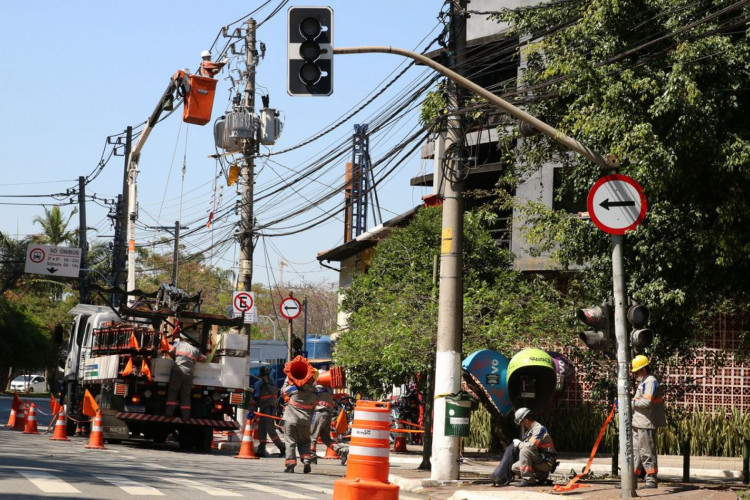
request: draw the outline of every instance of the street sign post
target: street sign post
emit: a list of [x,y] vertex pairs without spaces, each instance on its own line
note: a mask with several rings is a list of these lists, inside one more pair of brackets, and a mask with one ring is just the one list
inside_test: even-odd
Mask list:
[[635,229],[645,218],[647,210],[647,203],[640,185],[633,179],[624,175],[615,174],[602,177],[594,185],[588,194],[587,206],[591,220],[602,230],[610,234],[621,235],[630,230]]
[[287,297],[281,301],[280,306],[280,311],[281,315],[287,319],[292,320],[296,318],[301,314],[302,310],[300,302],[296,298],[292,297]]
[[254,292],[235,291],[233,295],[233,312],[235,316],[239,316],[245,313],[244,324],[257,323],[257,309],[254,300]]
[[27,248],[25,267],[25,273],[78,278],[80,272],[81,254],[81,248],[75,247],[66,247],[38,244],[29,244]]

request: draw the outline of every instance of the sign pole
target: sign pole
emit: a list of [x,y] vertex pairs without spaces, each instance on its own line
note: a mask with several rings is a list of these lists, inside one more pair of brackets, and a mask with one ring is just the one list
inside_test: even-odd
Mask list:
[[619,450],[621,467],[621,498],[631,498],[636,496],[635,489],[636,484],[634,472],[630,391],[630,376],[629,372],[630,358],[626,319],[627,299],[626,295],[623,256],[623,235],[611,234],[612,250],[613,290],[615,316],[615,330],[617,362],[617,387],[619,426]]

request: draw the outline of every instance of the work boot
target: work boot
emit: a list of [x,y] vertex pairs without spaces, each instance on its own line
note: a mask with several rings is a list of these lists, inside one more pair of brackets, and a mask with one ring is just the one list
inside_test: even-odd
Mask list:
[[317,464],[318,456],[315,454],[311,454],[310,463],[312,463]]
[[286,473],[294,473],[295,466],[294,465],[290,465],[286,467],[284,471]]
[[523,479],[518,483],[517,487],[527,487],[536,486],[538,485],[537,481],[536,481],[532,479]]
[[281,443],[280,443],[276,445],[279,450],[279,454],[277,455],[280,457],[284,457],[286,454],[286,448],[285,444]]
[[266,452],[266,445],[265,443],[261,443],[257,448],[256,452],[255,450],[255,455],[259,457],[263,458],[268,456]]
[[644,488],[653,489],[659,488],[658,487],[658,481],[655,476],[646,476]]
[[305,465],[304,463],[303,473],[305,473],[306,474],[311,472],[311,467],[310,463],[306,463]]

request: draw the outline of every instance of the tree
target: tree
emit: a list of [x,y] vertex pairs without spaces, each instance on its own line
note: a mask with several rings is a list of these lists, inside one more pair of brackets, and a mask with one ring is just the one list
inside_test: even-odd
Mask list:
[[[599,152],[616,154],[622,161],[620,172],[635,178],[643,187],[650,207],[645,223],[624,238],[627,291],[652,309],[652,325],[657,333],[655,352],[666,352],[689,341],[703,318],[728,300],[734,307],[747,307],[749,297],[750,205],[750,80],[750,48],[746,24],[747,6],[709,1],[666,0],[658,2],[639,0],[601,1],[571,0],[504,12],[499,18],[510,23],[512,34],[531,38],[523,53],[528,63],[515,95],[529,112]],[[590,223],[535,205],[529,205],[530,235],[554,251],[563,265],[585,265],[588,271],[576,274],[570,291],[598,302],[611,294],[611,270],[609,238]],[[560,162],[565,179],[560,196],[582,201],[601,172],[597,166],[566,151],[544,135],[519,142],[519,147],[509,151],[519,168],[535,168],[547,161]]]
[[7,290],[14,288],[18,282],[24,275],[24,270],[26,254],[27,242],[22,240],[16,240],[0,232],[0,296]]
[[66,219],[59,206],[54,206],[50,209],[44,207],[44,217],[36,216],[33,220],[33,224],[39,224],[42,228],[43,232],[32,237],[32,242],[56,246],[65,243],[73,245],[77,235],[75,230],[68,230],[68,225],[72,217],[77,213],[77,209],[74,208]]
[[[433,264],[440,251],[440,227],[441,213],[439,208],[423,208],[407,227],[395,230],[389,238],[378,245],[367,273],[356,276],[343,301],[343,310],[349,314],[348,329],[342,333],[336,347],[335,359],[347,369],[348,379],[355,391],[370,395],[381,395],[392,385],[398,385],[428,371],[434,357],[437,326],[437,287],[433,278]],[[525,277],[510,268],[510,253],[499,248],[488,229],[493,217],[486,212],[465,214],[464,274],[464,356],[478,349],[496,349],[511,357],[520,347],[532,345],[538,347],[549,346],[552,340],[561,343],[573,342],[561,299],[551,284],[535,277]]]

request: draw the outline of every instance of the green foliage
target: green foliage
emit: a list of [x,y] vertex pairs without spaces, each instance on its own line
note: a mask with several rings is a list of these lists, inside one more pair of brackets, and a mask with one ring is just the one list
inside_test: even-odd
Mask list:
[[[650,210],[644,223],[624,239],[626,286],[635,299],[651,307],[651,325],[658,334],[654,352],[666,352],[689,341],[699,325],[699,313],[714,311],[725,298],[742,305],[750,302],[750,262],[747,258],[750,244],[750,130],[750,93],[750,46],[742,9],[736,9],[721,16],[708,17],[727,4],[712,1],[650,0],[587,1],[571,0],[505,12],[501,17],[518,36],[531,36],[531,42],[522,50],[528,64],[520,85],[525,93],[545,97],[529,101],[528,111],[599,153],[618,155],[622,162],[621,172],[636,179],[643,186]],[[571,289],[599,301],[611,294],[611,267],[608,236],[592,224],[531,205],[524,208],[534,226],[530,232],[533,242],[555,249],[556,256],[564,265],[585,264],[588,272],[576,274]],[[569,153],[544,135],[526,139],[512,152],[518,169],[533,168],[551,160],[563,165],[564,182],[561,193],[582,201],[601,173],[598,166]]]
[[[370,395],[378,395],[426,370],[434,355],[437,326],[437,286],[433,284],[433,265],[440,252],[440,230],[441,212],[439,207],[421,209],[409,226],[394,231],[390,237],[378,245],[367,273],[356,276],[343,301],[343,309],[350,314],[348,321],[349,329],[341,335],[335,354],[337,362],[346,367],[348,380],[355,390]],[[509,268],[510,254],[499,248],[488,229],[493,217],[485,212],[465,215],[464,232],[464,338],[463,349],[465,354],[490,347],[511,354],[517,345],[537,345],[549,342],[553,337],[564,342],[569,334],[565,313],[557,293],[550,284],[534,277],[525,277]]]
[[25,307],[11,302],[0,296],[0,368],[11,366],[15,368],[38,369],[49,363],[56,355],[56,351],[49,338],[43,323]]

